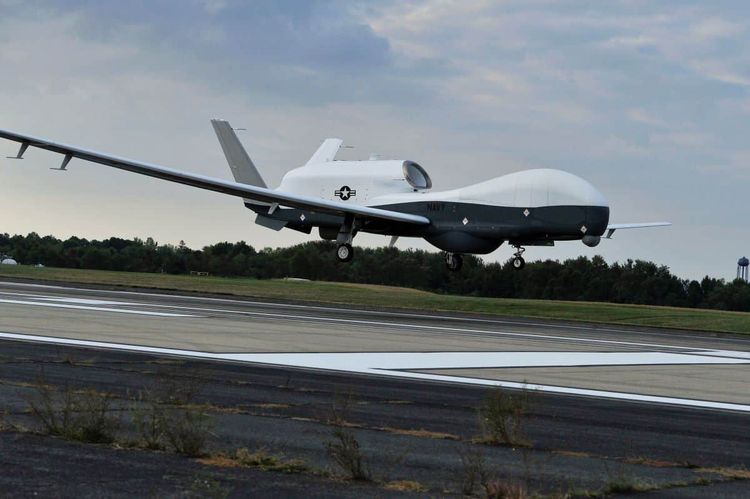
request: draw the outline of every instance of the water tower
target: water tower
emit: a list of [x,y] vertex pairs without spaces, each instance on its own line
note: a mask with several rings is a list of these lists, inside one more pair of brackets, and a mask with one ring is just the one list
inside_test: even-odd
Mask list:
[[746,282],[750,282],[748,278],[748,268],[749,262],[748,258],[744,256],[738,260],[737,274],[737,278],[742,280]]

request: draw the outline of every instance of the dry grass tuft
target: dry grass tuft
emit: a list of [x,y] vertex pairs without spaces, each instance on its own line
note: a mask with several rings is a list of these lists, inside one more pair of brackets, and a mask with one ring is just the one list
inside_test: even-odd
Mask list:
[[706,473],[715,474],[727,479],[740,480],[750,479],[750,470],[745,468],[719,467],[715,467],[711,468],[699,468],[694,471],[697,473]]
[[202,464],[210,466],[225,468],[235,468],[241,465],[236,460],[221,454],[218,455],[215,455],[196,459],[196,461]]
[[424,485],[416,481],[406,480],[399,480],[397,481],[393,481],[386,483],[383,487],[388,490],[408,492],[424,492],[428,490]]
[[581,457],[583,458],[592,457],[591,453],[576,451],[559,450],[555,450],[551,453],[564,456],[571,457]]
[[422,438],[427,438],[445,440],[452,440],[457,441],[462,439],[459,436],[452,434],[441,432],[437,432],[421,429],[404,429],[388,427],[381,427],[380,430],[395,434],[411,436]]
[[285,409],[290,407],[290,405],[289,404],[279,403],[259,403],[255,404],[252,404],[252,407],[255,407],[263,409]]
[[527,489],[522,483],[516,482],[494,479],[485,483],[484,486],[485,497],[488,499],[525,499],[529,497]]
[[663,460],[659,460],[643,457],[636,457],[632,458],[627,458],[623,461],[629,464],[634,464],[652,467],[657,468],[673,468],[688,467],[685,463]]
[[281,455],[272,455],[262,448],[252,452],[245,448],[241,448],[236,450],[234,460],[242,466],[259,468],[263,470],[277,471],[287,473],[301,473],[309,470],[309,468],[302,459],[286,459]]

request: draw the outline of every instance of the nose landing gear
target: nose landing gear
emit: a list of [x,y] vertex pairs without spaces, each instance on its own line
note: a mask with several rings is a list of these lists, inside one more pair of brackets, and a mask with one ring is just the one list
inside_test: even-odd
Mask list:
[[522,256],[526,249],[518,245],[512,245],[517,250],[512,261],[513,268],[517,270],[522,270],[525,266],[525,261]]
[[463,259],[461,255],[452,253],[446,253],[445,256],[446,265],[449,270],[454,272],[460,270],[463,263]]

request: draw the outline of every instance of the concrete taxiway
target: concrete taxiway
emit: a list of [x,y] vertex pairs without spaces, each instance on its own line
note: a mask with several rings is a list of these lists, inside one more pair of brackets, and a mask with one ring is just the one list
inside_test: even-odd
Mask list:
[[529,320],[435,314],[421,314],[267,302],[242,299],[176,295],[152,292],[106,290],[16,282],[0,282],[0,339],[32,341],[246,363],[476,385],[525,386],[541,392],[703,408],[750,412],[750,340],[739,336],[721,336],[680,331],[586,325]]

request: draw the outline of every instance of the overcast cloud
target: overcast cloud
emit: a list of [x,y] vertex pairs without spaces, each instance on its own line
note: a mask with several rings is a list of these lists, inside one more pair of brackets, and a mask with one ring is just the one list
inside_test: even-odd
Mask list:
[[[750,78],[750,8],[746,2],[670,2],[424,1],[402,2],[277,1],[235,2],[230,0],[101,2],[73,1],[51,2],[0,0],[0,126],[124,156],[216,176],[230,176],[208,120],[220,116],[247,130],[241,138],[269,183],[276,185],[287,170],[304,163],[323,138],[338,135],[357,148],[343,152],[343,157],[365,157],[371,153],[417,160],[431,172],[436,189],[448,189],[524,168],[547,167],[565,169],[594,183],[610,200],[613,222],[670,220],[673,228],[623,232],[593,250],[578,243],[561,243],[555,248],[530,248],[530,259],[601,254],[609,261],[640,257],[668,265],[679,275],[733,277],[737,257],[750,252],[748,229]],[[48,171],[60,158],[33,150],[24,162],[0,161],[0,232],[36,232],[64,237],[151,236],[163,244],[183,240],[195,247],[221,240],[245,240],[258,248],[292,244],[313,238],[287,231],[277,233],[257,227],[239,200],[74,161],[67,175]],[[387,238],[359,235],[357,245],[385,245]],[[503,246],[486,259],[506,260],[512,251]],[[15,153],[13,143],[0,143],[1,156]],[[416,240],[400,240],[398,246],[430,247]]]

